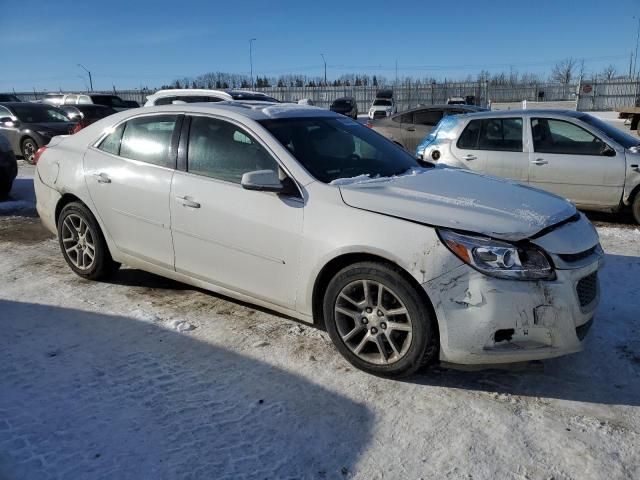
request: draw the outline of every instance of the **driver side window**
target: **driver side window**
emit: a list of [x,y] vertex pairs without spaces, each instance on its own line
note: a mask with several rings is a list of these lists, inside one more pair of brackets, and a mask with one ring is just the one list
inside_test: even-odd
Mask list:
[[531,119],[532,134],[535,152],[543,153],[577,155],[602,155],[606,145],[602,140],[581,127],[570,122],[561,120],[540,118]]
[[196,116],[191,118],[187,157],[188,171],[193,174],[239,184],[244,173],[259,170],[269,170],[278,171],[278,164],[272,156],[244,130],[234,124],[214,118]]

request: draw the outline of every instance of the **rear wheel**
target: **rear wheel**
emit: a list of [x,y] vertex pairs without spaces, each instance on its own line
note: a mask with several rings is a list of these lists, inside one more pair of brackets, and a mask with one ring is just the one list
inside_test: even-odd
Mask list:
[[411,374],[434,358],[437,352],[438,341],[433,318],[423,299],[415,288],[397,269],[382,263],[364,262],[349,266],[337,273],[328,285],[324,301],[324,314],[327,330],[335,346],[348,361],[358,368],[375,375],[396,378]]
[[635,195],[634,199],[631,205],[632,212],[634,219],[636,223],[640,224],[640,189]]
[[35,154],[38,149],[37,143],[31,138],[27,137],[22,141],[21,146],[21,152],[23,157],[28,163],[33,164],[34,162]]
[[73,202],[66,205],[60,214],[57,225],[59,244],[65,261],[76,274],[84,278],[95,280],[105,277],[117,270],[121,264],[113,261],[103,235],[95,218],[86,206],[78,202]]

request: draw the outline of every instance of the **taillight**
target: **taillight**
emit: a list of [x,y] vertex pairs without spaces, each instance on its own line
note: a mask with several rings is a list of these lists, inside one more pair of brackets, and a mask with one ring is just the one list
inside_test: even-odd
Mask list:
[[74,126],[73,126],[70,132],[72,134],[74,134],[80,131],[85,126],[81,123],[83,122],[79,122]]
[[47,148],[48,147],[45,146],[41,147],[35,152],[33,160],[33,164],[36,165],[38,162],[41,156]]

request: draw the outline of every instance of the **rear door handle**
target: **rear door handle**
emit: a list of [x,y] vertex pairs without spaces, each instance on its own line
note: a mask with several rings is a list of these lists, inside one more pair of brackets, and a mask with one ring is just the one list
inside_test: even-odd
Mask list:
[[463,156],[464,160],[470,161],[475,160],[478,158],[474,155],[470,154]]
[[640,166],[637,164],[632,164],[631,163],[630,168],[635,171],[640,172]]
[[178,196],[175,198],[181,202],[183,206],[191,208],[199,208],[201,207],[200,203],[196,202],[193,200],[188,196]]
[[103,173],[97,173],[93,175],[96,179],[98,183],[104,184],[108,184],[111,183],[111,180],[107,174]]
[[539,165],[539,166],[548,164],[548,161],[545,160],[541,158],[531,161],[532,164]]
[[415,127],[409,127],[405,130],[412,132],[414,132],[415,131]]

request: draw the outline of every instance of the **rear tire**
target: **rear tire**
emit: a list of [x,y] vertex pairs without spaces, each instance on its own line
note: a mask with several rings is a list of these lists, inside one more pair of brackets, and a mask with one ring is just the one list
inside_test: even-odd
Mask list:
[[35,154],[39,147],[33,138],[27,137],[21,143],[21,152],[24,160],[31,164],[34,164]]
[[635,195],[635,196],[632,203],[631,204],[631,208],[632,214],[634,219],[637,224],[640,224],[640,189]]
[[59,244],[64,258],[68,265],[76,274],[85,279],[96,280],[107,277],[118,269],[121,265],[112,259],[102,232],[94,216],[84,204],[77,202],[73,202],[66,205],[61,212],[57,224]]
[[435,320],[423,298],[412,284],[404,277],[398,268],[379,262],[360,262],[340,270],[329,283],[325,294],[323,307],[326,328],[336,348],[352,365],[368,373],[389,378],[399,378],[411,374],[434,359],[438,351],[438,341]]

